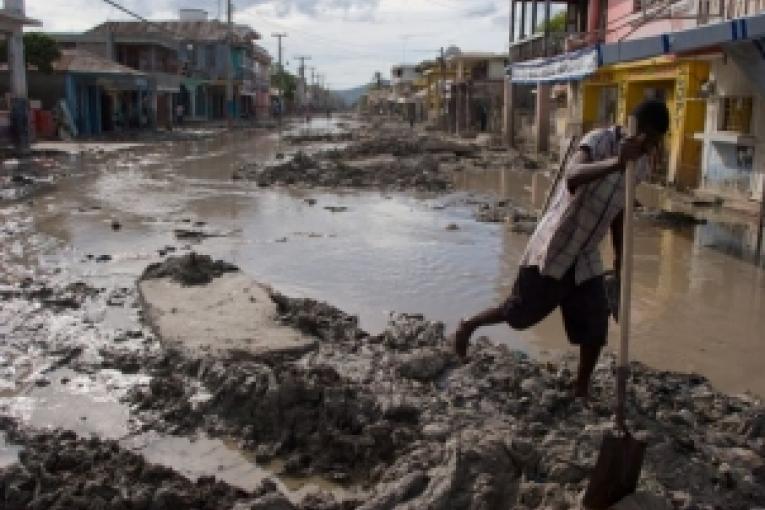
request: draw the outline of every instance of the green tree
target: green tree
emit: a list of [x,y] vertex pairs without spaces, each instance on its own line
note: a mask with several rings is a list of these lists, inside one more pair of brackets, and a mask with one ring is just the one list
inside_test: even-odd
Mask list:
[[551,17],[548,23],[543,22],[538,25],[535,32],[541,33],[545,32],[545,25],[549,26],[549,33],[562,33],[566,31],[566,11],[561,11],[551,16]]
[[283,88],[283,93],[285,101],[294,101],[296,95],[297,85],[297,77],[294,75],[283,69],[277,69],[277,71],[271,75],[271,83],[272,87]]
[[[27,65],[32,65],[42,72],[49,74],[53,72],[53,63],[62,56],[55,40],[46,34],[39,32],[28,32],[23,35],[25,59]],[[0,42],[0,62],[7,63],[8,57],[8,53],[7,40]]]

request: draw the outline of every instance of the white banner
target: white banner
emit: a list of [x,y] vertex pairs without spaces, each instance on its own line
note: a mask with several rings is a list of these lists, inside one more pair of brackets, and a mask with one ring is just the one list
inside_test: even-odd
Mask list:
[[514,63],[509,66],[511,81],[515,83],[562,82],[580,80],[596,72],[599,66],[598,47],[593,47],[549,58]]

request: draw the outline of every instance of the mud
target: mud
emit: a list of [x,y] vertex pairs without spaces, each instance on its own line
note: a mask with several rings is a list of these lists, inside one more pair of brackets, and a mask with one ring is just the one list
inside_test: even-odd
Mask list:
[[226,273],[239,271],[239,268],[232,264],[219,260],[214,260],[208,255],[201,255],[191,252],[182,256],[175,257],[171,256],[162,262],[149,265],[144,271],[141,277],[142,280],[168,278],[185,286],[202,285],[209,283],[215,278],[219,277]]
[[342,188],[444,192],[453,189],[450,169],[442,168],[441,162],[477,157],[480,151],[477,146],[444,140],[430,135],[413,134],[406,131],[387,128],[374,131],[361,131],[357,137],[347,133],[303,134],[288,136],[287,141],[297,144],[305,142],[354,140],[344,146],[316,152],[310,155],[300,151],[284,161],[268,165],[252,164],[244,165],[234,173],[233,178],[253,180],[263,187],[277,185],[304,188]]
[[[87,479],[104,480],[130,497],[132,486],[146,489],[152,498],[163,488],[117,466],[131,439],[152,436],[172,450],[203,434],[235,450],[247,471],[283,471],[274,484],[221,489],[220,507],[325,509],[354,508],[575,508],[604,431],[611,423],[613,360],[607,356],[597,369],[593,401],[588,408],[570,400],[568,390],[576,363],[557,356],[564,342],[557,316],[528,333],[488,330],[494,340],[527,349],[550,348],[556,361],[550,364],[483,340],[475,345],[465,366],[452,356],[441,325],[416,315],[395,315],[386,328],[383,309],[425,310],[428,317],[449,321],[507,295],[525,239],[500,223],[533,206],[525,201],[530,173],[505,171],[507,165],[523,170],[523,158],[515,154],[460,147],[426,153],[407,143],[395,157],[387,144],[366,143],[362,152],[342,153],[371,139],[363,132],[346,146],[328,148],[300,141],[305,156],[321,165],[336,157],[344,164],[383,169],[399,158],[403,164],[429,157],[461,189],[505,195],[495,200],[458,193],[422,200],[420,195],[375,192],[377,183],[366,192],[342,193],[287,189],[258,190],[255,182],[230,182],[231,172],[250,159],[266,167],[276,153],[294,154],[272,138],[233,137],[196,144],[131,149],[108,156],[89,151],[49,169],[75,177],[57,181],[54,192],[33,201],[3,202],[0,259],[0,414],[13,417],[19,433],[0,434],[0,463],[15,470],[0,489],[35,483],[34,494],[80,496]],[[727,391],[763,388],[760,373],[761,272],[703,246],[704,229],[640,221],[637,242],[635,355],[655,366],[676,370],[700,370]],[[702,377],[657,371],[634,363],[630,415],[651,444],[639,494],[619,508],[755,508],[763,506],[763,402],[747,396],[724,396]],[[316,339],[317,349],[256,358],[174,350],[158,340],[144,319],[134,284],[146,265],[176,251],[188,251],[191,241],[294,296],[321,296],[362,319],[320,302],[272,293],[280,322]],[[195,477],[224,473],[215,454],[197,447],[206,461],[189,469],[171,455],[144,456],[177,468],[169,488],[184,497],[200,497],[199,509],[217,486]],[[87,450],[82,473],[35,470],[40,462],[15,464],[19,447],[33,454]],[[312,490],[296,499],[289,484],[317,480],[330,492]],[[233,276],[204,271],[191,279],[216,283]],[[101,439],[86,440],[48,430],[57,427]],[[464,185],[485,169],[488,187]],[[492,224],[472,221],[483,209]],[[175,229],[194,232],[188,239],[177,239]],[[204,292],[209,284],[186,289]]]
[[[105,509],[144,510],[216,509],[241,508],[294,508],[277,490],[274,483],[267,480],[257,490],[250,492],[230,486],[211,477],[203,477],[193,481],[168,468],[146,462],[142,456],[126,450],[115,441],[104,441],[96,438],[82,439],[70,432],[31,432],[20,429],[12,422],[3,419],[0,426],[11,442],[24,447],[19,456],[20,462],[0,469],[0,501],[5,510],[43,509],[50,510],[101,510]],[[283,507],[275,506],[280,501],[285,502]]]
[[[471,349],[469,361],[464,365],[453,356],[442,325],[415,315],[393,315],[388,328],[380,335],[369,335],[358,327],[356,319],[327,304],[272,294],[284,322],[318,338],[319,350],[301,357],[263,362],[193,358],[175,351],[137,361],[134,354],[112,353],[110,366],[144,366],[153,379],[148,389],[129,394],[144,427],[178,433],[202,429],[211,434],[235,439],[261,461],[284,459],[284,473],[303,476],[318,475],[340,482],[362,484],[368,494],[353,507],[369,509],[575,508],[595,461],[603,431],[611,429],[614,392],[614,359],[606,356],[595,371],[592,401],[587,406],[571,398],[570,389],[575,367],[571,358],[558,363],[540,363],[517,351],[479,339]],[[650,443],[639,492],[661,508],[746,509],[765,504],[765,407],[752,396],[729,397],[715,391],[703,377],[657,371],[633,362],[628,407],[632,427]],[[211,396],[205,400],[193,397],[201,384]]]

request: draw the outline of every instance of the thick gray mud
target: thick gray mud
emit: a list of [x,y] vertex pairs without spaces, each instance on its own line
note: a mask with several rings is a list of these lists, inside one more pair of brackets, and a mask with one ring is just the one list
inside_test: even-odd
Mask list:
[[[24,191],[0,203],[0,415],[0,491],[20,508],[170,508],[347,509],[575,508],[605,430],[612,426],[613,360],[607,355],[596,371],[592,404],[586,407],[568,397],[575,360],[557,356],[548,364],[511,348],[560,350],[564,342],[556,316],[529,332],[487,330],[493,341],[477,341],[466,365],[454,358],[445,336],[459,316],[505,298],[534,217],[527,195],[534,161],[511,152],[495,153],[446,140],[432,146],[404,143],[392,152],[390,141],[344,135],[330,125],[329,134],[293,131],[286,146],[271,136],[227,135],[198,142],[140,146],[109,155],[96,152],[39,161],[59,172],[47,192],[34,184],[49,180],[45,170],[16,185]],[[650,443],[639,496],[657,508],[749,508],[763,506],[765,421],[762,401],[748,395],[728,396],[714,388],[735,392],[750,388],[761,394],[762,271],[706,248],[719,219],[703,224],[686,216],[646,213],[637,228],[635,355],[665,372],[634,363],[630,394],[632,424]],[[204,285],[222,269],[211,261],[225,259],[285,293],[272,292],[281,322],[317,340],[318,347],[305,355],[214,356],[167,348],[146,324],[135,284],[147,265],[194,252],[210,254],[192,275],[169,264],[153,266],[162,273]],[[299,169],[293,182],[260,188],[256,179],[230,180],[244,165],[257,171],[291,162],[297,146],[319,167],[335,161],[372,168],[355,183],[333,172],[326,186]],[[434,176],[467,193],[408,195],[389,190],[441,190]],[[374,173],[396,159],[394,180],[414,171],[412,180],[381,182]],[[85,461],[76,467],[56,463],[58,453]],[[141,475],[154,462],[165,465],[157,479]],[[420,310],[426,315],[392,315],[389,324],[387,310]],[[419,187],[423,164],[439,164]],[[472,190],[489,191],[498,197],[474,196]],[[677,371],[706,373],[715,387],[703,377]]]
[[[576,508],[596,458],[603,433],[613,427],[614,360],[607,356],[596,369],[592,401],[587,405],[570,397],[575,362],[545,363],[532,360],[522,353],[478,339],[464,365],[453,355],[441,324],[419,316],[395,315],[384,332],[373,336],[358,328],[356,319],[324,303],[273,294],[283,322],[319,339],[319,349],[301,358],[244,360],[192,357],[179,349],[156,356],[115,352],[105,355],[110,367],[140,368],[152,377],[148,387],[127,395],[146,429],[186,434],[201,429],[211,435],[233,439],[263,463],[281,458],[284,474],[295,476],[318,475],[340,483],[362,485],[365,496],[343,504],[365,509]],[[715,391],[704,377],[657,371],[633,362],[630,383],[628,411],[633,429],[649,443],[639,492],[659,508],[747,509],[765,504],[765,409],[756,398],[727,396]],[[197,399],[201,387],[208,397]]]

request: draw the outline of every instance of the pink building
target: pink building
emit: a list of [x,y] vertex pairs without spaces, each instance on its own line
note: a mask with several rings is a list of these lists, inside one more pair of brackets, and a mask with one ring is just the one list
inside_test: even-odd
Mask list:
[[604,40],[608,43],[629,39],[635,39],[658,35],[664,33],[671,33],[695,27],[697,23],[697,8],[698,0],[665,1],[657,0],[608,0],[606,28]]

